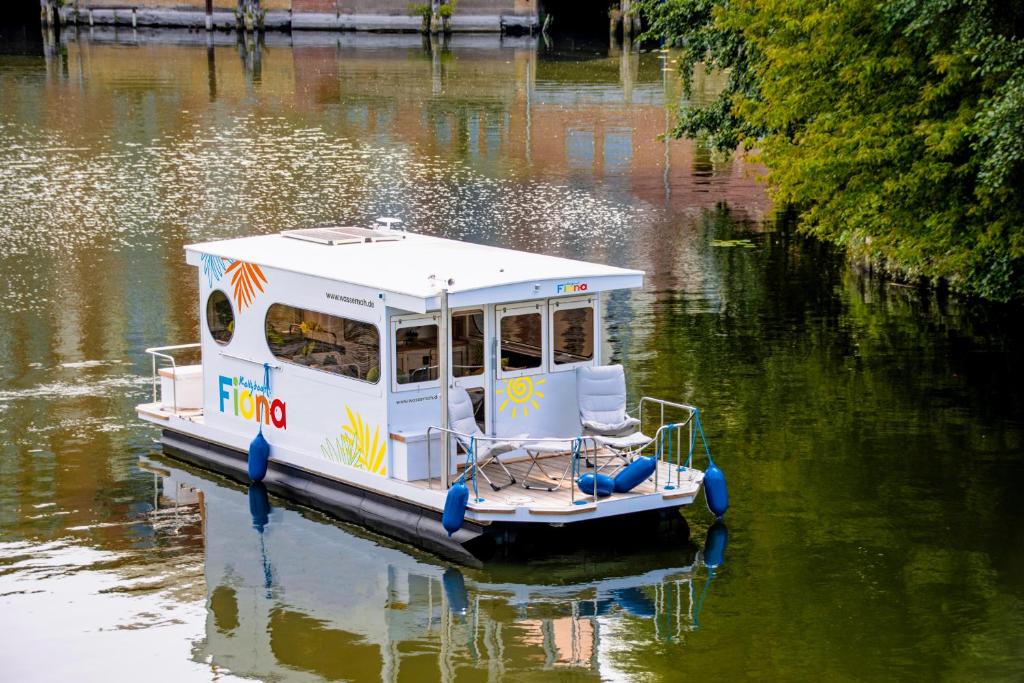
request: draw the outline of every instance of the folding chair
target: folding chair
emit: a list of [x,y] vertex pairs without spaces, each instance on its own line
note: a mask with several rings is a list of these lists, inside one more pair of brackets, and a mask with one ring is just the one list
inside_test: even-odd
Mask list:
[[[454,436],[464,450],[469,451],[470,445],[470,437],[477,437],[475,444],[476,469],[492,488],[496,491],[516,483],[516,479],[498,457],[502,454],[519,449],[520,445],[510,441],[495,441],[487,439],[485,434],[479,427],[475,418],[472,401],[467,391],[460,387],[452,387],[449,391],[449,429],[458,433]],[[500,486],[495,484],[487,474],[484,468],[492,464],[498,464],[510,481]]]
[[[630,462],[631,456],[652,442],[651,438],[640,432],[640,420],[629,416],[626,411],[626,388],[624,371],[621,365],[582,367],[577,369],[577,395],[583,436],[592,436],[597,443],[608,448],[626,463]],[[599,470],[608,464],[597,467],[596,461],[593,466]]]

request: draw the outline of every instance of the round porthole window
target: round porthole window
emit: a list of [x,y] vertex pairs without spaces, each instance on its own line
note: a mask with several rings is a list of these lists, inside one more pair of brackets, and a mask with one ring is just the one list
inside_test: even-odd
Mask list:
[[223,345],[229,343],[233,335],[235,322],[233,310],[230,301],[224,292],[215,289],[210,295],[207,302],[206,313],[208,330],[215,341]]

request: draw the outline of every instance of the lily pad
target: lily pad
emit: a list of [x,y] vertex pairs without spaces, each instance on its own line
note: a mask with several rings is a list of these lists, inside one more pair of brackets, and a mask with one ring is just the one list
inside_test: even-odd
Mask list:
[[717,247],[730,248],[734,247],[749,248],[755,248],[756,246],[750,239],[736,239],[734,240],[713,240],[710,244],[711,247]]

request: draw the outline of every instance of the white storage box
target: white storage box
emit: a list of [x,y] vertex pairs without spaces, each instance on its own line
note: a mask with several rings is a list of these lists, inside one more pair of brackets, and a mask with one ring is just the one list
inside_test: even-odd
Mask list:
[[[428,452],[426,432],[408,432],[398,431],[391,434],[392,446],[392,474],[393,478],[405,481],[423,480],[428,478],[427,456]],[[432,432],[430,439],[430,477],[439,478],[442,472],[440,432]],[[453,443],[451,473],[456,474],[458,457]]]
[[173,368],[167,367],[159,369],[161,388],[160,398],[162,407],[167,410],[197,410],[202,408],[203,393],[202,380],[202,365],[190,365]]

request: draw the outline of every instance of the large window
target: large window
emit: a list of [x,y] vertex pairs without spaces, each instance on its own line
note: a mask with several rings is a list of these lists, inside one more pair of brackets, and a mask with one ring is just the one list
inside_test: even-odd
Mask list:
[[229,343],[233,335],[235,321],[232,307],[230,301],[223,291],[215,290],[208,296],[206,312],[207,327],[213,339],[218,343],[222,345]]
[[398,327],[395,333],[395,370],[397,384],[409,384],[437,380],[439,372],[438,358],[439,354],[438,335],[438,326],[435,322]]
[[378,330],[373,324],[306,310],[282,304],[273,304],[268,311],[265,323],[267,344],[274,356],[281,360],[371,383],[378,383],[380,375],[380,343]]
[[482,310],[454,311],[451,316],[452,364],[452,373],[454,377],[463,377],[481,375],[484,371],[484,315]]
[[552,316],[553,360],[554,364],[561,365],[586,362],[594,359],[594,310],[591,305],[579,307],[556,309]]
[[543,318],[540,312],[523,312],[525,313],[504,315],[500,320],[500,355],[501,371],[508,372],[533,369],[541,367],[542,363]]

